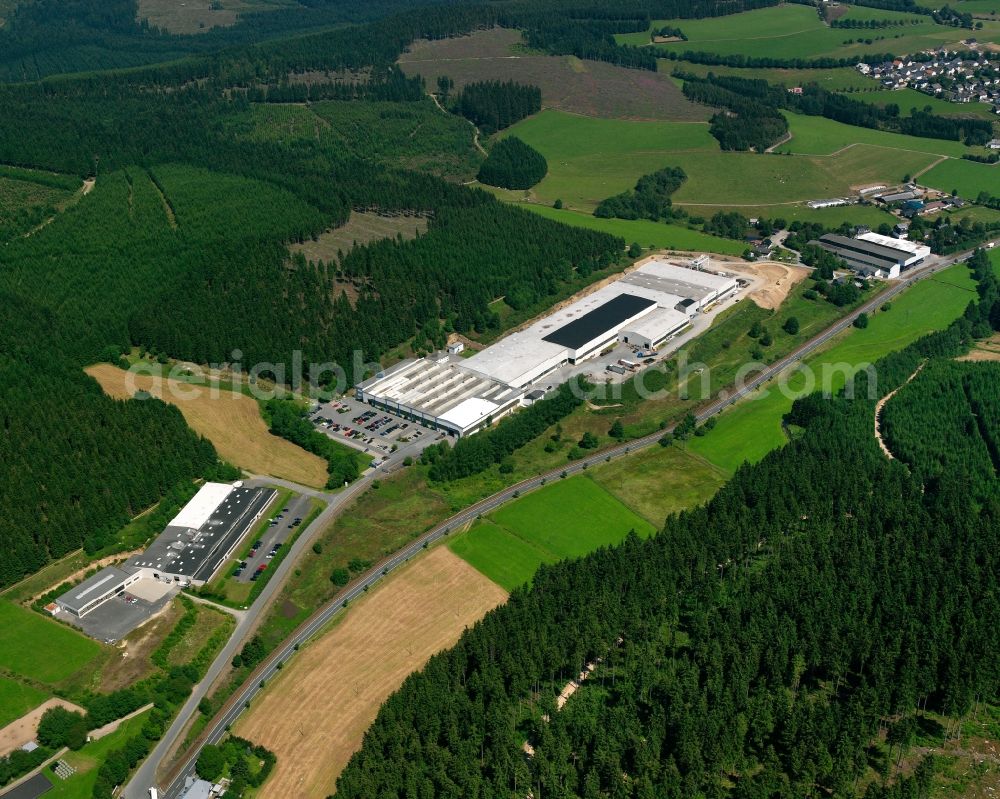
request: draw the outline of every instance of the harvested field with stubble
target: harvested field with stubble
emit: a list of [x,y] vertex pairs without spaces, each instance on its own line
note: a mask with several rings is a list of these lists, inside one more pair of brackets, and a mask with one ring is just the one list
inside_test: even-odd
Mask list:
[[335,626],[300,652],[236,725],[235,733],[270,748],[278,757],[274,773],[256,795],[261,799],[332,795],[337,777],[359,745],[384,700],[401,685],[404,679],[437,652],[454,644],[464,629],[506,600],[506,592],[442,546],[416,560],[360,601]]
[[538,86],[541,90],[543,107],[590,116],[629,119],[691,121],[706,122],[712,114],[712,109],[688,101],[668,74],[626,69],[598,61],[584,61],[572,56],[551,56],[536,54],[522,49],[520,31],[498,28],[466,36],[431,41],[419,39],[398,61],[406,75],[418,74],[424,77],[429,87],[435,87],[438,76],[449,76],[458,90],[468,83],[489,80],[510,80]]
[[232,463],[255,473],[280,477],[314,487],[323,487],[327,479],[326,461],[269,432],[255,400],[245,395],[221,389],[213,393],[209,386],[196,386],[168,380],[170,390],[164,395],[162,377],[127,372],[110,364],[95,364],[84,370],[98,382],[106,393],[118,399],[132,398],[134,389],[143,390],[178,407],[191,428],[211,441],[223,458]]

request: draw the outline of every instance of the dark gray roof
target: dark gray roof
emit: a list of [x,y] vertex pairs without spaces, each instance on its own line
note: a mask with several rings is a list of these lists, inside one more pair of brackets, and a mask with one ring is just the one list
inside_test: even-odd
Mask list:
[[889,270],[894,266],[901,266],[912,254],[903,250],[899,250],[863,240],[854,239],[836,234],[825,234],[815,243],[842,258],[853,268],[859,268],[863,266]]
[[577,349],[638,314],[642,311],[656,305],[654,300],[629,294],[621,294],[545,336],[543,340],[572,349]]
[[272,488],[233,488],[233,490],[199,529],[169,526],[153,542],[143,554],[135,556],[127,562],[132,567],[158,569],[166,573],[207,581],[222,562],[226,553],[245,532],[255,516],[269,503],[276,492]]
[[58,602],[65,607],[77,612],[91,602],[124,583],[134,572],[134,570],[126,571],[113,566],[108,566],[99,571],[59,597]]

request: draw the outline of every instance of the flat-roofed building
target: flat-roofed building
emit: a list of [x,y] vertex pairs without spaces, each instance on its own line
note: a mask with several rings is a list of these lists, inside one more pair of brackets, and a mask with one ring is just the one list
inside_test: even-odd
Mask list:
[[114,566],[108,566],[99,571],[59,597],[56,602],[59,608],[77,617],[81,618],[110,599],[123,593],[129,585],[141,579],[142,575],[138,571],[121,569]]
[[134,556],[127,561],[125,568],[142,572],[143,576],[163,581],[199,585],[209,582],[220,567],[231,555],[243,537],[263,514],[277,493],[272,489],[207,483],[142,554]]
[[622,342],[651,350],[690,324],[690,317],[738,289],[734,278],[653,259],[625,276],[578,299],[463,360],[447,354],[400,362],[354,387],[358,400],[461,437],[482,429],[519,406],[531,404],[529,390],[536,386],[545,391],[552,387],[545,378],[564,365],[581,363]]
[[459,436],[467,435],[486,426],[512,410],[520,403],[522,392],[506,384],[465,368],[467,361],[438,356],[433,358],[409,359],[401,362],[356,386],[355,393],[357,399],[430,427]]
[[916,242],[897,239],[873,233],[865,233],[855,239],[837,234],[825,234],[818,241],[812,242],[843,259],[851,269],[866,277],[898,278],[902,269],[919,263],[931,253],[929,248]]

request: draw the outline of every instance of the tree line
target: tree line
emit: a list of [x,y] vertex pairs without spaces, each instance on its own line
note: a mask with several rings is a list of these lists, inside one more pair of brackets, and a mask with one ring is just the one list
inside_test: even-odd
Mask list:
[[559,386],[552,395],[535,402],[527,408],[503,419],[493,428],[474,435],[461,438],[452,446],[446,441],[426,447],[421,454],[421,463],[430,464],[429,479],[441,482],[455,480],[482,472],[496,464],[500,464],[513,453],[539,436],[542,432],[570,414],[583,403],[582,397],[586,388],[585,384],[568,382]]

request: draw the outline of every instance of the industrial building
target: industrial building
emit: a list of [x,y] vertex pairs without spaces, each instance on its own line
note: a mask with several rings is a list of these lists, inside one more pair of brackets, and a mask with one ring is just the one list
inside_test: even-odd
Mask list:
[[918,264],[930,255],[930,248],[919,243],[868,232],[853,238],[836,234],[824,234],[819,240],[809,243],[815,244],[843,259],[851,269],[863,277],[870,278],[890,279],[899,277],[901,270]]
[[405,360],[356,386],[356,397],[360,400],[416,422],[460,436],[475,432],[513,410],[521,402],[522,394],[505,383],[482,376],[463,368],[461,361],[455,361],[446,354],[438,354],[429,358]]
[[[654,259],[617,280],[561,308],[464,360],[445,353],[400,363],[355,386],[357,399],[456,436],[468,435],[487,426],[518,407],[534,401],[532,388],[562,366],[581,363],[620,343],[652,350],[689,325],[693,316],[738,289],[734,278]],[[698,259],[695,265],[704,266],[706,259]],[[548,384],[534,390],[548,390]]]
[[110,599],[122,593],[132,584],[142,578],[141,572],[124,571],[112,565],[101,570],[58,598],[56,604],[63,610],[77,617],[81,618]]
[[122,594],[140,580],[149,579],[186,585],[207,583],[233,552],[243,537],[261,516],[277,493],[271,488],[246,488],[238,483],[234,485],[209,482],[202,486],[196,495],[169,523],[143,554],[133,556],[120,567],[106,567],[55,600],[58,608],[78,618],[82,618],[111,599]]

